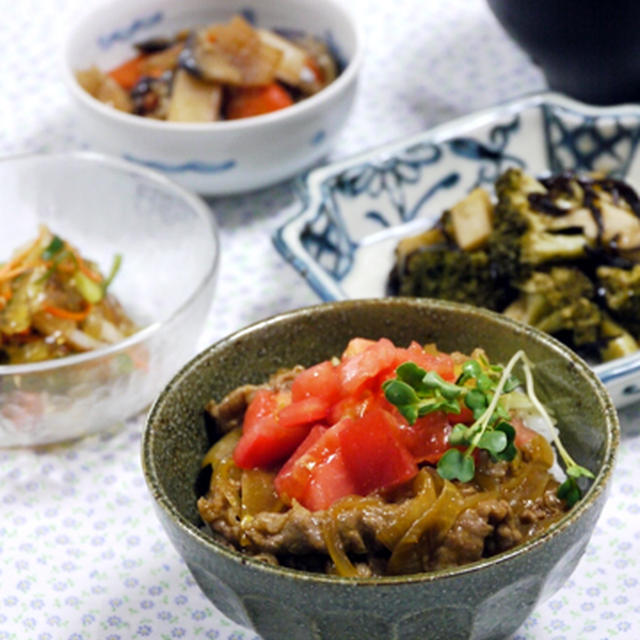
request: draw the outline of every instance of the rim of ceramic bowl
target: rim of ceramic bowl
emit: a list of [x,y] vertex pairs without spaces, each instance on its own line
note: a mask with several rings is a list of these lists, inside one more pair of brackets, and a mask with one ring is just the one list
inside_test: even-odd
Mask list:
[[[283,109],[270,113],[229,121],[218,121],[205,123],[187,122],[169,122],[122,112],[99,101],[82,88],[77,81],[69,59],[71,47],[76,35],[88,21],[92,20],[97,9],[103,11],[109,7],[109,3],[101,5],[80,17],[68,32],[63,52],[62,71],[63,78],[69,90],[75,98],[89,109],[98,113],[104,117],[128,126],[137,126],[154,131],[163,131],[197,133],[219,131],[236,131],[244,129],[249,131],[284,120],[292,119],[318,109],[348,88],[354,82],[361,67],[364,55],[364,41],[362,29],[351,12],[336,0],[320,0],[325,4],[330,6],[332,10],[339,14],[352,31],[354,39],[354,52],[339,76],[325,88],[308,98]],[[116,0],[113,4],[131,5],[130,0]]]
[[161,320],[153,322],[130,336],[114,344],[90,351],[33,363],[6,365],[0,365],[0,377],[7,375],[24,375],[34,373],[40,373],[72,366],[120,352],[145,341],[190,306],[194,301],[216,276],[220,257],[220,245],[219,232],[215,214],[202,199],[171,180],[154,171],[117,157],[93,151],[70,151],[49,153],[20,153],[0,158],[0,164],[43,159],[52,161],[70,159],[77,159],[101,166],[113,168],[125,173],[133,173],[159,185],[188,204],[201,220],[205,222],[211,231],[213,259],[208,269],[195,289],[184,301]]
[[[253,569],[288,579],[348,585],[373,586],[435,581],[477,572],[490,565],[502,564],[539,547],[568,528],[593,506],[597,498],[602,495],[611,479],[620,439],[620,429],[616,410],[606,388],[588,365],[567,347],[549,335],[488,310],[448,301],[397,297],[360,299],[326,302],[281,313],[256,322],[231,334],[208,347],[181,368],[155,399],[147,416],[142,439],[142,469],[147,485],[156,504],[183,532],[197,543],[241,566],[249,566]],[[457,310],[495,322],[512,331],[530,335],[572,363],[581,373],[597,396],[606,425],[603,461],[585,495],[562,518],[528,541],[500,554],[458,567],[406,575],[365,578],[352,578],[302,571],[262,562],[216,542],[206,529],[197,527],[184,517],[162,489],[156,471],[156,465],[151,453],[155,436],[154,424],[168,396],[176,391],[192,370],[208,360],[211,352],[224,348],[246,335],[273,325],[327,310],[337,309],[346,310],[372,305],[402,306],[406,305],[446,310]]]

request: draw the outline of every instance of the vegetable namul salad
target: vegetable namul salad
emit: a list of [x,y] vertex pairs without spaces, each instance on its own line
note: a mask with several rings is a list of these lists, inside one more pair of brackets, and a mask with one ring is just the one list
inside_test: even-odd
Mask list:
[[137,330],[137,326],[127,317],[116,298],[107,291],[119,268],[122,259],[116,254],[109,275],[103,276],[95,263],[82,257],[77,249],[42,225],[37,238],[15,252],[12,258],[0,266],[0,363],[15,364],[41,361],[99,348],[120,341]]
[[338,66],[325,43],[314,37],[297,33],[282,35],[272,30],[254,27],[238,14],[227,23],[216,23],[181,32],[170,38],[155,38],[136,44],[138,54],[115,68],[103,72],[95,66],[75,73],[79,84],[95,98],[121,111],[151,118],[179,122],[203,122],[250,117],[282,109],[316,93],[332,82],[338,74]]
[[508,550],[549,527],[581,498],[580,477],[593,478],[591,472],[577,464],[563,447],[551,417],[536,395],[531,364],[526,354],[519,350],[506,365],[491,363],[480,348],[469,355],[439,352],[433,345],[398,347],[385,338],[375,341],[355,337],[340,358],[275,373],[264,385],[243,385],[218,402],[212,401],[206,409],[223,435],[205,455],[197,484],[199,513],[216,538],[242,552],[269,563],[349,577],[361,577],[414,573],[466,564]]

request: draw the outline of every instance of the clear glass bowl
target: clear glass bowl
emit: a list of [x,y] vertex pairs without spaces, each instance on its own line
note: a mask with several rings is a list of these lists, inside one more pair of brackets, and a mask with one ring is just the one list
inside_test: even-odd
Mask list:
[[0,446],[37,445],[78,437],[101,430],[144,409],[176,370],[192,356],[214,293],[219,257],[219,239],[214,215],[204,202],[160,175],[114,158],[83,152],[66,154],[16,156],[0,161],[0,181],[3,205],[0,210],[0,261],[7,259],[17,247],[35,237],[38,225],[42,223],[77,247],[82,254],[98,262],[103,273],[108,271],[115,253],[123,255],[121,267],[110,289],[141,329],[124,341],[103,349],[39,363],[20,365],[0,365]]

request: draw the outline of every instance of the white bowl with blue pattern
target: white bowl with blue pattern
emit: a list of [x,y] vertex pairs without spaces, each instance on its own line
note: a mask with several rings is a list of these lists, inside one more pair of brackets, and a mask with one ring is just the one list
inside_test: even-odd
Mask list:
[[[69,32],[64,51],[63,75],[87,138],[99,149],[156,170],[195,191],[207,195],[220,195],[250,191],[286,179],[307,168],[325,156],[348,116],[355,96],[358,74],[362,59],[362,40],[353,18],[337,0],[279,0],[273,3],[250,0],[109,0],[81,18]],[[344,67],[339,77],[316,95],[280,111],[241,120],[204,123],[165,122],[120,112],[98,101],[81,88],[75,78],[74,72],[95,65],[106,71],[135,55],[133,43],[157,36],[172,36],[179,30],[226,20],[239,13],[260,26],[305,32],[326,40]]]
[[[304,180],[302,186],[303,206],[274,234],[274,243],[283,256],[300,272],[324,301],[384,296],[388,274],[394,262],[393,252],[399,238],[428,228],[449,207],[476,186],[491,188],[496,177],[509,166],[519,166],[536,176],[570,169],[606,171],[640,189],[640,106],[591,107],[554,93],[543,93],[529,96],[466,116],[411,137],[313,171]],[[640,353],[593,366],[594,370],[605,384],[618,408],[640,400]]]

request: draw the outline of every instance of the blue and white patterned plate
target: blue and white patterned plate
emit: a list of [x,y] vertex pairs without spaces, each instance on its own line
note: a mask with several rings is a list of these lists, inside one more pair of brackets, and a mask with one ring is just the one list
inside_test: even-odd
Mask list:
[[[509,166],[518,166],[537,176],[569,169],[605,171],[640,188],[640,155],[637,148],[640,135],[640,107],[632,106],[598,108],[585,105],[554,93],[543,93],[529,96],[464,117],[411,137],[313,171],[303,180],[303,208],[274,233],[274,245],[305,278],[322,299],[329,300],[384,296],[387,277],[393,263],[393,251],[399,238],[429,228],[442,211],[479,185],[490,188],[498,175]],[[640,353],[593,367],[607,387],[618,407],[640,400]]]

